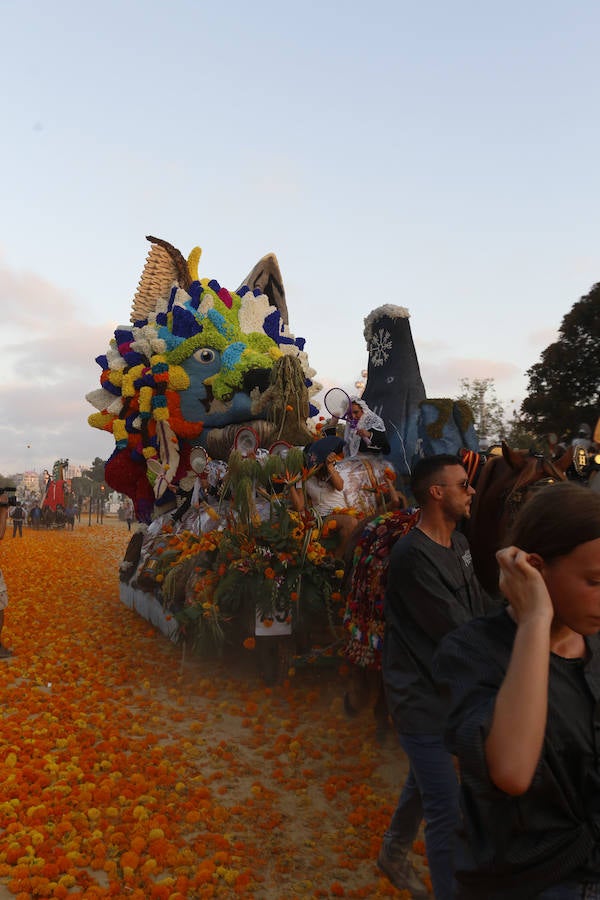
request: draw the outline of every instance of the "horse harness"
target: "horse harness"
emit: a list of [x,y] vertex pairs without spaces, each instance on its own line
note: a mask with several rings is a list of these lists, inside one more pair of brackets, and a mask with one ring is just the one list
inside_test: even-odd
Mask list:
[[504,506],[509,522],[513,521],[524,502],[528,493],[564,480],[564,474],[556,467],[552,461],[539,454],[532,454],[530,460],[535,460],[535,466],[526,465],[520,473],[512,489],[508,490],[504,499]]

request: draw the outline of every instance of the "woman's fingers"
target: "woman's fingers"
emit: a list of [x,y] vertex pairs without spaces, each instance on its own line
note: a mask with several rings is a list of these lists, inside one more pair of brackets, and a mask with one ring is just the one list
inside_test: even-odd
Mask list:
[[501,591],[509,601],[519,620],[529,615],[543,613],[545,617],[552,614],[552,603],[545,582],[538,568],[531,564],[529,554],[519,548],[512,546],[499,550],[496,556],[500,570],[499,586]]

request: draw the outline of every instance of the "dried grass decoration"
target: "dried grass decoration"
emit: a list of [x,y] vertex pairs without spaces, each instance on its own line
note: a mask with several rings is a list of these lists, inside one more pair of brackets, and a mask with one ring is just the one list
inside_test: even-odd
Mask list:
[[275,361],[270,374],[270,384],[267,389],[253,405],[253,412],[261,412],[265,410],[274,427],[273,441],[284,440],[293,445],[305,445],[315,439],[314,435],[306,428],[306,422],[310,415],[309,398],[304,371],[300,362],[296,357],[284,356]]

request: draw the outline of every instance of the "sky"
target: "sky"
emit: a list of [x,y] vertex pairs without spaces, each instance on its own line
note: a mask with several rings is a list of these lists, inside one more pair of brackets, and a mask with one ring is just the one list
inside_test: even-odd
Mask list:
[[116,326],[129,322],[132,300],[147,256],[149,234],[166,239],[186,256],[196,244],[203,248],[199,273],[235,290],[263,254],[275,252],[283,275],[292,334],[305,337],[309,360],[321,384],[352,387],[368,364],[363,319],[384,303],[407,307],[427,397],[457,397],[462,379],[493,378],[497,396],[511,411],[527,395],[527,371],[556,337],[562,318],[600,279],[598,220],[600,121],[597,114],[599,4],[543,0],[492,2],[375,0],[365,5],[341,2],[191,2],[0,0],[1,57],[0,292],[3,343],[0,359],[0,474],[43,470],[62,457],[86,466],[113,453],[113,438],[86,423],[94,409],[84,397],[100,385],[95,357],[105,353]]

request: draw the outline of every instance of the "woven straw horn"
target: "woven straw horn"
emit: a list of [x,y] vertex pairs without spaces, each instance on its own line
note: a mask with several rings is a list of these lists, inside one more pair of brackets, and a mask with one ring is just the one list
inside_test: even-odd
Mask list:
[[152,236],[147,236],[147,240],[152,242],[132,305],[131,318],[132,322],[147,318],[154,313],[161,304],[168,300],[172,286],[175,282],[186,291],[190,287],[191,281],[186,260],[178,250],[166,241]]

